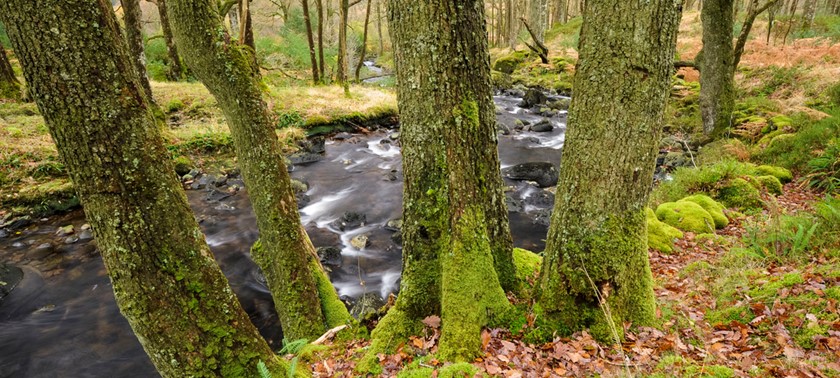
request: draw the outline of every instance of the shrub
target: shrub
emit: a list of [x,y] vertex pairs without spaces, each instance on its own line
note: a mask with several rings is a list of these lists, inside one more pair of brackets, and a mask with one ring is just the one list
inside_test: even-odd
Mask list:
[[840,108],[835,108],[829,111],[830,117],[817,121],[813,121],[803,124],[795,134],[788,134],[777,136],[765,149],[753,155],[759,161],[797,171],[807,171],[809,161],[818,156],[817,152],[825,149],[830,140],[840,134]]
[[809,173],[806,178],[811,186],[817,188],[830,192],[834,192],[840,189],[840,138],[834,138],[829,142],[827,147],[820,156],[813,159],[808,162]]

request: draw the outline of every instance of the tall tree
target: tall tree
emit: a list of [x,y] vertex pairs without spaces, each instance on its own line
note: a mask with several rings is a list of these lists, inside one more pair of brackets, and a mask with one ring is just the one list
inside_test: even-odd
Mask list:
[[327,80],[325,76],[324,53],[324,45],[323,41],[324,37],[324,25],[325,21],[324,14],[324,10],[322,0],[316,0],[316,5],[318,17],[317,36],[319,63],[319,73],[321,82],[326,82]]
[[94,230],[98,247],[111,279],[117,303],[154,365],[164,377],[204,376],[256,376],[260,359],[278,373],[285,373],[284,363],[276,357],[248,319],[209,250],[175,174],[151,108],[141,86],[109,2],[80,0],[0,0],[0,12],[19,57],[32,93],[83,204],[87,220]]
[[528,22],[533,38],[541,42],[544,40],[545,32],[547,26],[549,13],[548,10],[548,0],[531,0],[529,5]]
[[805,0],[803,11],[803,18],[802,31],[806,32],[810,30],[813,24],[815,18],[817,7],[817,0]]
[[183,79],[184,75],[184,71],[182,66],[181,59],[176,46],[174,39],[166,5],[166,0],[156,0],[158,8],[163,34],[167,50],[169,61],[169,65],[168,76],[169,80],[176,81]]
[[10,62],[3,46],[0,44],[0,99],[19,99],[21,94],[20,83],[16,77]]
[[142,32],[142,15],[139,3],[139,0],[121,0],[121,4],[124,12],[125,36],[132,59],[132,65],[137,73],[144,92],[148,99],[153,100],[151,88],[146,69],[145,47]]
[[309,4],[308,0],[301,0],[302,5],[308,45],[311,64],[311,68],[313,79],[313,84],[317,84],[320,83],[318,62],[316,56],[316,48],[313,36],[312,26],[310,19]]
[[239,7],[239,12],[241,16],[239,33],[240,43],[250,47],[253,51],[254,56],[253,60],[256,61],[255,54],[255,42],[253,30],[251,10],[250,9],[250,4],[251,0],[240,0]]
[[176,41],[191,71],[202,81],[219,103],[230,128],[240,168],[254,208],[261,240],[253,248],[252,257],[265,274],[284,333],[288,339],[312,338],[322,334],[326,325],[333,326],[349,320],[349,315],[319,264],[313,247],[301,224],[294,194],[271,117],[263,97],[259,77],[241,49],[232,44],[212,0],[168,0]]
[[645,208],[653,176],[664,111],[669,88],[682,0],[588,0],[586,4],[580,40],[580,50],[574,83],[575,93],[569,116],[569,121],[554,209],[548,234],[537,299],[544,319],[561,331],[568,332],[588,327],[597,338],[607,339],[622,332],[624,321],[638,325],[651,325],[655,320],[655,301],[647,251]]
[[701,19],[703,26],[703,47],[696,60],[700,69],[700,91],[699,100],[704,133],[713,139],[730,128],[735,102],[734,75],[756,17],[781,0],[768,0],[759,5],[759,0],[750,0],[750,10],[745,17],[740,33],[734,45],[732,39],[734,23],[733,0],[706,0],[702,2]]
[[362,49],[357,64],[355,68],[354,76],[356,81],[359,82],[360,80],[360,73],[361,69],[364,64],[364,60],[367,53],[367,49],[368,29],[371,10],[371,0],[368,0],[366,9],[365,20],[363,30]]
[[337,72],[336,79],[338,83],[342,84],[346,83],[347,79],[348,66],[347,59],[347,38],[348,16],[350,4],[349,0],[339,0],[339,26],[337,67]]
[[503,288],[513,288],[515,284],[511,239],[504,202],[495,130],[495,116],[490,80],[490,67],[484,19],[484,3],[479,0],[434,0],[419,2],[412,0],[390,0],[388,7],[388,18],[395,57],[401,125],[405,182],[403,206],[403,265],[401,291],[395,305],[381,321],[373,333],[373,346],[361,369],[370,368],[371,358],[376,352],[390,350],[421,326],[420,320],[438,313],[443,321],[439,353],[444,359],[463,360],[472,358],[480,351],[480,329],[504,313],[509,307]]

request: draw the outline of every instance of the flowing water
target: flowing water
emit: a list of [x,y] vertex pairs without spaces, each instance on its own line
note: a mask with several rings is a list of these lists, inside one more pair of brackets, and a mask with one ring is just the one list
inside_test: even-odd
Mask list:
[[[81,210],[39,221],[15,234],[0,239],[0,261],[20,267],[25,272],[22,281],[0,304],[0,377],[149,377],[157,374],[115,304],[111,286],[93,240],[77,240],[85,221]],[[326,141],[326,153],[320,161],[292,167],[291,176],[308,184],[308,203],[300,209],[301,218],[314,244],[319,247],[334,247],[341,250],[341,257],[327,265],[332,280],[340,295],[349,302],[367,293],[373,293],[385,298],[399,289],[401,249],[388,222],[399,218],[402,196],[402,170],[398,139],[394,130],[379,130],[365,135],[346,135],[340,140]],[[216,258],[244,307],[267,340],[278,350],[282,338],[271,298],[248,254],[249,248],[258,236],[255,219],[245,190],[232,195],[216,190],[190,190],[188,198]],[[542,250],[547,227],[547,213],[554,198],[549,192],[528,182],[506,179],[512,232],[516,246],[538,251]],[[554,112],[547,119],[555,128],[549,132],[516,131],[499,137],[499,150],[503,168],[529,161],[559,163],[565,128],[565,111]],[[519,122],[535,123],[547,118],[518,106],[521,98],[514,96],[495,96],[499,123],[512,128]],[[365,222],[357,227],[340,227],[340,220],[347,213],[364,214]],[[359,250],[350,241],[360,235],[368,236],[367,245]],[[59,227],[73,225],[76,231],[73,235],[58,236]]]

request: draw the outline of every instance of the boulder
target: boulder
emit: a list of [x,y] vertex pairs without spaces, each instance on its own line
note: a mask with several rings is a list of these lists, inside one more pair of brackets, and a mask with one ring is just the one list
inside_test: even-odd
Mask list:
[[723,228],[729,224],[729,220],[724,213],[724,206],[708,196],[701,194],[697,194],[682,199],[679,201],[686,201],[698,204],[712,216],[716,228]]
[[351,246],[356,249],[361,250],[368,246],[369,244],[369,239],[368,235],[364,234],[360,234],[353,237],[350,241]]
[[23,271],[17,267],[0,263],[0,301],[10,293],[16,287],[23,277]]
[[545,162],[528,162],[509,167],[502,170],[502,173],[505,177],[516,180],[526,180],[536,182],[539,187],[547,187],[556,185],[558,180],[558,172],[552,163]]
[[544,93],[536,89],[528,89],[523,97],[523,101],[518,105],[523,108],[530,108],[535,106],[544,104],[547,102],[548,98]]
[[317,254],[321,263],[328,266],[340,267],[342,262],[341,249],[336,247],[331,246],[329,247],[317,247]]
[[715,228],[715,222],[711,215],[699,205],[693,202],[685,201],[680,201],[676,202],[669,202],[661,204],[656,210],[655,214],[660,221],[684,231],[688,231],[696,233],[713,233]]
[[367,316],[375,313],[387,303],[376,293],[365,293],[354,302],[350,309],[350,314],[357,319],[363,319]]
[[534,132],[551,132],[554,128],[554,127],[548,119],[544,119],[530,127],[530,130]]
[[682,238],[683,234],[680,230],[659,220],[652,209],[646,207],[646,220],[648,232],[648,246],[653,249],[658,250],[665,253],[669,253],[673,251],[673,245],[674,239]]
[[345,212],[342,217],[337,220],[333,222],[333,226],[338,229],[342,231],[354,229],[364,225],[366,222],[366,215],[362,213],[352,212]]

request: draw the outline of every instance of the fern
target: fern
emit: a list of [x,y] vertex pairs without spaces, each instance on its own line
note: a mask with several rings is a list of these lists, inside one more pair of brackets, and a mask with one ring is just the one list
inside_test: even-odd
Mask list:
[[272,374],[271,373],[265,364],[261,359],[258,363],[257,367],[260,378],[272,378]]
[[308,343],[308,339],[300,339],[292,341],[288,341],[288,340],[284,338],[283,343],[283,348],[279,352],[280,355],[289,354],[296,354],[300,352]]

